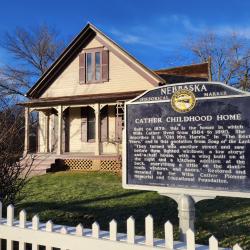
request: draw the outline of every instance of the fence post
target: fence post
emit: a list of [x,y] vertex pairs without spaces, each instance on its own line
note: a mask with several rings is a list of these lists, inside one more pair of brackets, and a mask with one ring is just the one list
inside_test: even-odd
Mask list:
[[92,237],[97,238],[99,238],[100,228],[98,223],[96,222],[95,221],[92,225]]
[[63,225],[60,231],[61,234],[68,234],[68,231],[66,227],[64,226]]
[[116,220],[113,219],[109,224],[110,238],[110,240],[115,241],[117,240],[117,224]]
[[189,229],[188,229],[186,233],[186,244],[187,250],[195,250],[195,238],[193,230]]
[[26,216],[27,218],[26,212],[27,211],[23,210],[19,213],[19,225],[21,228],[25,228],[26,226]]
[[76,230],[76,235],[79,236],[83,236],[84,234],[84,229],[81,223],[77,225]]
[[50,219],[48,222],[47,220],[46,227],[46,231],[49,232],[53,232],[53,223]]
[[[9,205],[7,208],[7,225],[9,226],[13,226],[14,218],[14,207],[13,205]],[[7,250],[13,250],[13,241],[11,239],[7,239]]]
[[[61,234],[68,234],[68,230],[67,230],[66,226],[62,226],[62,227],[60,231]],[[68,249],[64,249],[62,248],[59,250],[66,250]]]
[[[49,221],[47,221],[46,225],[46,229],[44,229],[48,232],[53,232],[53,223],[50,219]],[[46,250],[52,250],[53,248],[54,247],[50,245],[46,245]]]
[[[26,212],[27,211],[23,210],[19,213],[19,227],[21,228],[25,228],[26,226]],[[26,245],[24,241],[19,241],[19,250],[25,250],[25,245]]]
[[213,236],[212,235],[209,239],[209,250],[218,250],[218,240]]
[[7,225],[9,226],[13,226],[14,216],[14,207],[13,205],[9,205],[7,208]]
[[167,221],[164,226],[165,228],[165,246],[167,249],[172,250],[173,248],[174,243],[173,242],[173,226],[170,221]]
[[236,243],[233,247],[233,250],[242,250],[242,248],[237,244]]
[[145,244],[151,246],[155,245],[154,244],[153,233],[153,217],[150,215],[148,215],[145,219]]
[[[39,219],[38,215],[34,215],[32,219],[32,229],[35,230],[39,230]],[[39,250],[39,244],[33,243],[32,244],[32,250]]]
[[127,220],[127,242],[130,243],[134,244],[135,242],[135,221],[133,217],[131,215]]
[[32,229],[35,230],[39,230],[39,218],[36,214],[34,217],[33,215],[32,222]]

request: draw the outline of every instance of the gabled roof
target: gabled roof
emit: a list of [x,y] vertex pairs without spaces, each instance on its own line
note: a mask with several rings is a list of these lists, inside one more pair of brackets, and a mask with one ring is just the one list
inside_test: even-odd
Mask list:
[[208,62],[204,62],[206,63],[195,64],[183,66],[173,68],[169,68],[156,70],[153,71],[156,73],[164,79],[168,83],[188,82],[193,81],[208,81],[209,79],[209,68],[210,66]]
[[41,77],[27,93],[26,96],[32,98],[39,98],[43,92],[53,81],[62,71],[78,53],[80,53],[81,49],[91,41],[96,35],[96,34],[100,34],[110,41],[111,43],[122,51],[131,59],[138,65],[144,69],[151,77],[156,82],[161,83],[165,83],[165,80],[156,73],[148,68],[127,52],[111,39],[98,29],[92,24],[88,23],[83,29],[73,40],[69,45],[62,53],[58,58]]

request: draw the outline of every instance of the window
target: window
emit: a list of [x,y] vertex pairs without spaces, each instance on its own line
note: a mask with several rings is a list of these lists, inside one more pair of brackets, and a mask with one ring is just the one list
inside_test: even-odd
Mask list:
[[104,50],[103,48],[99,49],[92,49],[86,50],[86,53],[81,53],[79,56],[79,79],[80,83],[98,83],[106,81],[108,81],[109,74],[109,70],[108,63],[109,58],[108,50]]
[[101,79],[101,65],[100,61],[101,62],[100,58],[101,58],[100,52],[95,52],[95,80],[100,81]]
[[86,53],[87,69],[87,82],[100,82],[101,80],[101,53],[99,52],[93,52],[89,53]]
[[87,82],[92,81],[93,75],[92,59],[92,53],[87,53]]
[[95,140],[95,113],[93,108],[89,107],[84,107],[82,108],[81,109],[81,140],[85,142],[94,142]]

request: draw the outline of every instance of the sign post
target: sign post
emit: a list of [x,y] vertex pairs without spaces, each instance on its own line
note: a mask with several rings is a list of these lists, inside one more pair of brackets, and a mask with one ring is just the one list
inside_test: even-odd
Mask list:
[[216,197],[214,196],[192,196],[185,194],[176,195],[178,194],[160,193],[158,193],[161,195],[166,196],[175,200],[178,205],[178,212],[179,224],[180,240],[184,242],[186,241],[186,233],[188,229],[195,230],[194,226],[195,220],[195,203],[200,201],[203,200],[209,199],[213,199]]
[[250,94],[217,82],[194,82],[162,86],[146,92],[125,104],[125,125],[123,145],[123,188],[156,191],[160,194],[174,199],[178,204],[181,240],[185,240],[185,233],[190,228],[194,230],[195,210],[195,203],[201,200],[214,198],[218,196],[241,197],[250,198]]

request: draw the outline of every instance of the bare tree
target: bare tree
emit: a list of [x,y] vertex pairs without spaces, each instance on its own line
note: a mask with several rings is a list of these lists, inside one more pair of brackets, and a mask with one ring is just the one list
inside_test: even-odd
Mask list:
[[55,59],[58,57],[64,47],[64,43],[62,39],[59,39],[58,33],[52,28],[45,25],[41,25],[35,29],[31,29],[17,28],[13,33],[7,32],[2,39],[1,45],[8,53],[12,59],[10,63],[0,68],[0,96],[11,96],[15,95],[19,96],[23,96],[26,91],[33,85],[34,81],[44,73]]
[[19,196],[20,192],[28,180],[28,176],[32,165],[32,160],[28,162],[22,163],[19,158],[22,157],[23,147],[23,140],[24,142],[23,133],[24,127],[23,110],[19,107],[6,107],[5,101],[4,103],[1,103],[2,110],[0,113],[0,201],[5,205],[10,204],[10,203],[14,204]]
[[15,203],[21,190],[27,182],[32,164],[32,159],[23,161],[19,160],[22,158],[24,138],[24,113],[22,108],[14,105],[20,97],[22,98],[26,92],[33,84],[48,68],[54,60],[58,57],[64,46],[64,41],[58,38],[58,33],[53,29],[45,25],[42,25],[35,29],[30,29],[18,28],[12,33],[7,32],[2,39],[1,46],[7,51],[10,56],[9,63],[0,68],[0,201],[6,204]]
[[237,33],[233,33],[229,35],[222,36],[212,32],[208,32],[203,34],[199,37],[189,39],[187,43],[187,48],[192,51],[192,52],[197,59],[202,62],[208,61],[211,57],[211,76],[214,81],[221,81],[227,84],[233,84],[237,85],[246,90],[248,90],[250,86],[250,80],[249,76],[250,70],[250,46],[247,40],[240,37]]

